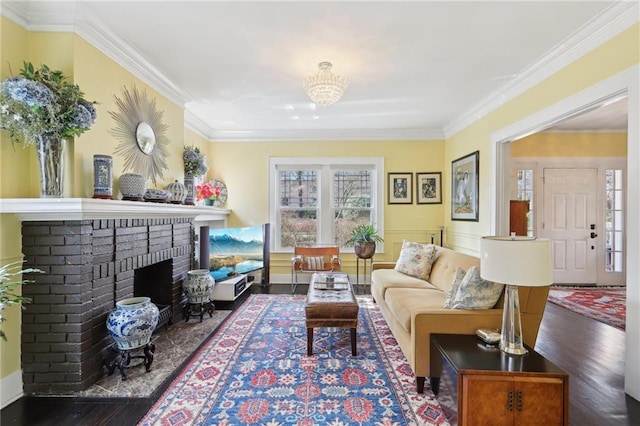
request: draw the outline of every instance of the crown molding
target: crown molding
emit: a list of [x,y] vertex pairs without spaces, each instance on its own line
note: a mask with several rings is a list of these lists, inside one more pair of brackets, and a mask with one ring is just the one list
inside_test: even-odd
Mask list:
[[481,101],[445,126],[443,131],[447,138],[452,136],[506,103],[512,99],[533,87],[623,31],[635,24],[639,21],[640,9],[638,2],[634,1],[618,1],[575,32],[567,39],[557,45],[541,58],[511,80],[491,93]]
[[193,131],[202,137],[210,141],[221,142],[264,142],[287,141],[370,140],[437,140],[444,139],[444,133],[439,129],[317,129],[270,129],[248,130],[215,130],[203,120],[187,109],[185,111],[185,127]]
[[28,29],[28,3],[24,2],[10,1],[4,1],[0,3],[0,14],[6,17],[17,24],[23,27]]
[[444,139],[444,135],[440,129],[323,129],[298,129],[294,130],[284,129],[243,130],[237,131],[213,130],[208,137],[209,141],[222,142],[270,142],[299,141],[334,141],[338,140],[347,141],[365,140],[369,141],[410,140],[423,141]]
[[102,27],[94,21],[90,19],[81,19],[76,26],[76,33],[107,56],[126,69],[135,76],[147,84],[181,108],[184,108],[185,104],[194,99],[177,86],[165,75],[125,41]]
[[72,32],[83,38],[93,46],[181,108],[189,101],[194,99],[177,86],[165,75],[125,41],[119,37],[103,28],[99,23],[99,18],[95,18],[85,5],[74,2],[38,2],[36,6],[31,2],[3,2],[0,12],[5,16],[30,31],[67,32]]
[[184,115],[184,127],[192,131],[205,139],[210,140],[213,130],[206,122],[195,115],[187,108],[185,108]]

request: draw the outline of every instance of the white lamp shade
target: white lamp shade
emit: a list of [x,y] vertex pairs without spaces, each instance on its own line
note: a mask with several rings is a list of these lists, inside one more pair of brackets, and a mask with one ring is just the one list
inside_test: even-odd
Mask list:
[[548,239],[524,237],[509,237],[492,236],[481,238],[481,277],[486,280],[498,283],[520,286],[550,286],[553,282],[551,243]]

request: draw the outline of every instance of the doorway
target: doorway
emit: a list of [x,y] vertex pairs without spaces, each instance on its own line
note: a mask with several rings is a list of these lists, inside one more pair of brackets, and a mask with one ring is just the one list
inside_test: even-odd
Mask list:
[[597,284],[597,260],[596,239],[598,235],[596,231],[598,221],[596,203],[597,169],[589,168],[582,169],[566,168],[545,168],[543,176],[543,225],[541,229],[540,236],[550,239],[552,243],[554,284]]

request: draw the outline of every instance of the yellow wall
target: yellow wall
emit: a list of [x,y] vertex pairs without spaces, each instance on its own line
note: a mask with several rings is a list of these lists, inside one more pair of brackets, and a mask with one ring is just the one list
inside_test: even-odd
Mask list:
[[[636,24],[532,88],[457,133],[446,140],[445,165],[460,157],[476,150],[480,150],[480,175],[479,222],[450,221],[450,193],[444,192],[445,217],[444,218],[448,244],[458,250],[478,255],[481,237],[489,234],[491,229],[490,214],[492,208],[490,194],[486,191],[490,186],[490,169],[491,135],[504,128],[560,101],[640,62],[640,24]],[[450,173],[443,177],[443,187],[450,185]]]
[[627,151],[627,133],[537,133],[511,143],[511,158],[524,157],[626,157]]
[[[229,218],[229,226],[249,226],[268,222],[269,206],[269,157],[384,157],[385,165],[384,175],[385,183],[384,197],[385,215],[385,253],[376,253],[376,260],[392,260],[396,258],[403,238],[427,241],[427,230],[437,230],[442,225],[443,205],[416,205],[415,200],[415,172],[443,172],[444,140],[427,141],[368,141],[262,142],[243,143],[237,142],[213,142],[207,156],[211,167],[208,173],[209,178],[218,178],[225,182],[229,192],[227,206],[233,210]],[[413,205],[387,205],[386,177],[389,172],[413,172]],[[272,254],[271,274],[290,273],[290,254]],[[346,257],[345,269],[355,271],[355,258]]]
[[[31,181],[27,175],[31,175],[29,150],[25,150],[20,146],[13,147],[6,132],[0,132],[0,197],[15,197],[22,193],[29,193]],[[3,80],[11,75],[9,63],[14,74],[18,72],[22,65],[22,60],[29,58],[24,56],[28,49],[28,33],[21,27],[2,17],[0,31],[0,50],[1,54],[0,69],[0,79]],[[0,341],[0,379],[20,370],[20,337],[21,311],[19,307],[14,305],[5,309],[2,313],[6,320],[0,326],[7,335],[8,342]],[[14,215],[0,215],[0,264],[5,265],[12,262],[22,260],[21,247],[21,228],[20,223]]]
[[[37,67],[43,62],[52,68],[61,70],[81,88],[88,100],[96,101],[97,119],[92,128],[75,140],[69,140],[65,181],[65,197],[91,197],[93,193],[93,154],[113,155],[115,184],[113,189],[117,195],[117,177],[124,172],[124,158],[113,153],[119,142],[109,131],[116,125],[108,111],[117,111],[113,95],[121,97],[125,85],[131,92],[134,85],[141,91],[146,90],[150,100],[155,100],[157,109],[163,112],[163,123],[169,126],[166,135],[169,140],[167,164],[169,168],[154,186],[149,180],[149,187],[163,188],[176,179],[182,181],[184,173],[182,154],[186,133],[202,147],[206,147],[206,142],[191,132],[185,132],[183,109],[161,95],[75,34],[68,33],[29,32],[2,16],[2,59],[1,63],[2,79],[19,73],[23,61],[30,61]],[[39,197],[39,177],[34,147],[12,146],[7,135],[2,131],[0,149],[0,198],[25,197]],[[2,328],[9,337],[9,342],[0,342],[0,379],[20,370],[20,310],[16,306],[2,311],[8,320],[2,324]],[[0,216],[0,260],[3,264],[22,259],[21,246],[21,227],[14,215],[5,214]]]

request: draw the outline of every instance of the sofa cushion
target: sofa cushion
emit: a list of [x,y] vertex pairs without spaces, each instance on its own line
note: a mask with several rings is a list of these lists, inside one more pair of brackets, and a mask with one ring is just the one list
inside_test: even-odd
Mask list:
[[380,296],[383,299],[387,289],[392,288],[435,288],[429,282],[397,272],[393,269],[380,269],[378,270],[374,270],[371,275],[371,291],[376,297]]
[[438,247],[436,252],[436,256],[432,268],[429,278],[429,283],[445,292],[449,289],[455,278],[457,268],[459,267],[466,271],[471,267],[480,265],[480,259],[476,257],[451,250],[446,248]]
[[446,293],[445,300],[443,306],[445,308],[452,308],[454,300],[458,292],[461,283],[466,274],[466,271],[459,267],[456,270],[456,275],[451,286]]
[[411,332],[411,324],[412,314],[417,311],[423,312],[430,309],[437,310],[442,310],[442,305],[444,301],[444,293],[438,289],[432,288],[388,288],[385,294],[385,301],[391,313],[406,332]]
[[429,276],[435,256],[436,246],[432,244],[424,244],[403,240],[403,245],[398,259],[396,265],[395,270],[404,274],[427,281],[429,280]]
[[452,306],[455,309],[489,309],[494,307],[504,288],[503,284],[493,282],[485,280],[480,277],[480,268],[475,266],[467,271],[461,282]]

